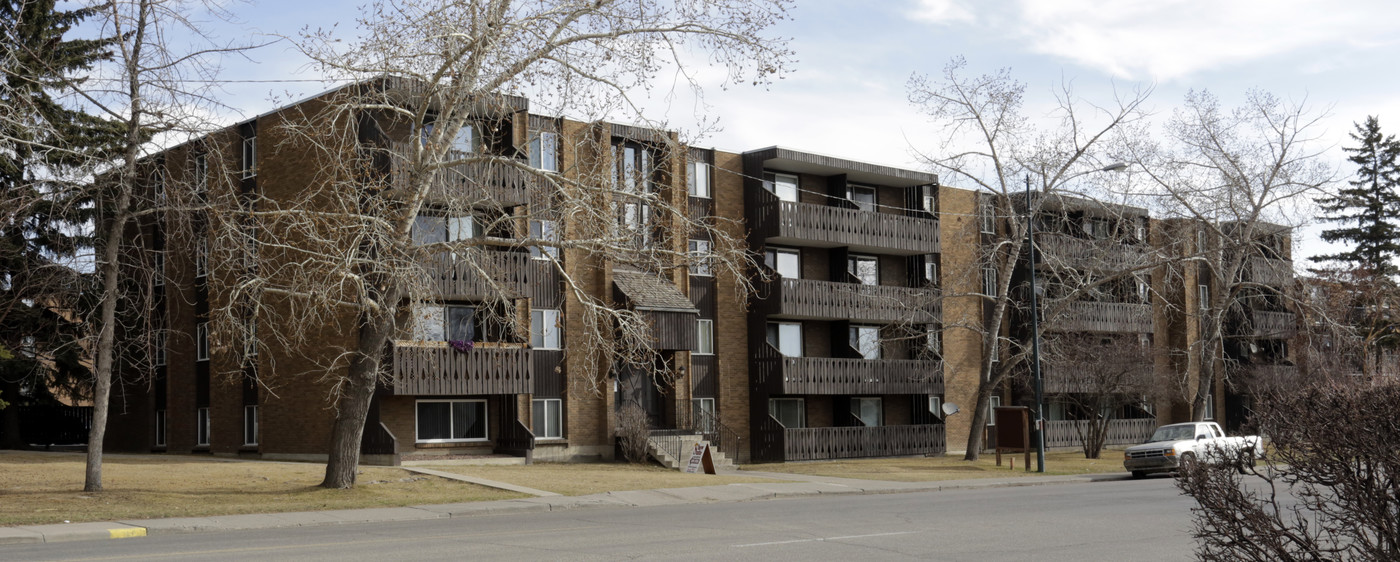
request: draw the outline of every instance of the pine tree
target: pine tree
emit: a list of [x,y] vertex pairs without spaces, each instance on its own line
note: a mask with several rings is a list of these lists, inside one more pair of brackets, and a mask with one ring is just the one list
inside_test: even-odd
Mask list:
[[1349,182],[1350,187],[1339,191],[1335,196],[1318,200],[1326,221],[1339,224],[1338,228],[1324,230],[1320,235],[1327,242],[1349,242],[1355,246],[1349,251],[1313,257],[1313,261],[1337,263],[1362,276],[1390,277],[1397,273],[1395,258],[1400,257],[1400,227],[1395,216],[1400,210],[1400,195],[1396,192],[1400,184],[1400,145],[1392,135],[1383,135],[1376,116],[1368,116],[1364,124],[1356,124],[1356,131],[1349,136],[1360,145],[1342,148],[1350,155],[1348,160],[1357,165],[1356,178]]
[[[94,13],[94,9],[56,10],[56,0],[0,0],[0,62],[5,72],[0,84],[0,346],[15,352],[0,358],[0,390],[12,406],[44,401],[51,390],[63,387],[75,393],[86,378],[76,343],[81,334],[73,307],[83,275],[64,264],[89,243],[73,227],[91,219],[90,206],[64,196],[71,192],[62,179],[108,151],[115,141],[109,122],[66,105],[59,99],[77,77],[108,56],[109,40],[64,39],[71,28]],[[3,448],[21,447],[17,408],[10,407],[0,413]]]

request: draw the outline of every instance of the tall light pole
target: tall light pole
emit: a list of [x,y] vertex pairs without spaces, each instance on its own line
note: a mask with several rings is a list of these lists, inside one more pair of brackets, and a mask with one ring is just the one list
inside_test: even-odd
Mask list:
[[[1045,473],[1045,459],[1043,378],[1041,370],[1040,349],[1039,311],[1036,281],[1036,270],[1037,266],[1034,239],[1034,207],[1031,200],[1032,194],[1030,173],[1026,173],[1025,177],[1027,217],[1027,234],[1029,291],[1032,335],[1032,351],[1031,368],[1033,377],[1035,402],[1034,421],[1036,436],[1037,472]],[[1098,172],[1117,171],[1127,168],[1129,164],[1117,162],[1097,170]]]

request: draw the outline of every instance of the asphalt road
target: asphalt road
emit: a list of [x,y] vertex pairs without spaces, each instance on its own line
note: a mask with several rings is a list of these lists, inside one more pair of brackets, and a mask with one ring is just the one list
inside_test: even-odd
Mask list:
[[157,536],[118,540],[0,546],[0,560],[321,560],[339,562],[366,560],[585,560],[640,559],[813,560],[1082,561],[1127,559],[1190,560],[1195,542],[1189,537],[1191,499],[1180,495],[1168,476],[1147,479],[919,493],[823,496],[762,501],[631,508],[605,508],[404,522]]

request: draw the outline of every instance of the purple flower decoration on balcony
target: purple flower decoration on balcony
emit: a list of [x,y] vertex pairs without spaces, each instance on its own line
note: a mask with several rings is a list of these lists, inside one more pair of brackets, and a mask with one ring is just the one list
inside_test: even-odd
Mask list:
[[470,352],[473,348],[474,343],[470,340],[449,340],[449,345],[458,352],[463,353]]

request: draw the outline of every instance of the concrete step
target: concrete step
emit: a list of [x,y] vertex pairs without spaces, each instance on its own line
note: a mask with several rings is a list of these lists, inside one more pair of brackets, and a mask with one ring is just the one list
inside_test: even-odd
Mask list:
[[[689,456],[695,444],[700,443],[709,445],[712,460],[717,468],[734,466],[732,460],[714,446],[696,435],[683,435],[677,436],[662,435],[649,437],[648,442],[648,451],[651,457],[664,466],[673,469],[681,469],[689,460]],[[684,458],[675,458],[678,453]]]

